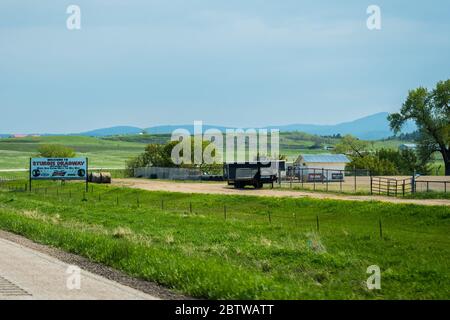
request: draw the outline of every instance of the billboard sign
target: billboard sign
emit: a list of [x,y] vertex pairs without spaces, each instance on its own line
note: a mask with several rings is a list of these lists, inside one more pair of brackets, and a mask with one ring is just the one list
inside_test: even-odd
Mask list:
[[30,180],[87,180],[87,173],[88,165],[87,158],[32,158],[30,161]]

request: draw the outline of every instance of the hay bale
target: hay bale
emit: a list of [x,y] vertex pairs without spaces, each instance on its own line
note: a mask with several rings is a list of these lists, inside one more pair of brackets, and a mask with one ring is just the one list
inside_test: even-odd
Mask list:
[[111,184],[111,179],[112,181],[111,174],[112,173],[106,172],[100,174],[101,176],[101,183],[107,184]]
[[89,173],[88,180],[88,181],[92,183],[103,184],[110,184],[112,179],[111,177],[111,173],[107,172],[91,172],[93,173]]
[[95,172],[94,172],[90,174],[90,182],[93,183],[102,183],[102,178],[101,173]]

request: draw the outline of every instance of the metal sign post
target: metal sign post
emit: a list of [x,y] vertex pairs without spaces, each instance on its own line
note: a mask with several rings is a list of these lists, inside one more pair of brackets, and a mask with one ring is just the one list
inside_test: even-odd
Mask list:
[[86,158],[86,187],[85,185],[86,189],[86,193],[88,193],[89,189],[88,182],[89,184],[89,177],[88,170],[89,172],[88,162],[88,158]]
[[32,169],[31,170],[32,166],[32,158],[30,158],[29,161],[29,192],[33,191],[32,190],[32,177],[31,173]]

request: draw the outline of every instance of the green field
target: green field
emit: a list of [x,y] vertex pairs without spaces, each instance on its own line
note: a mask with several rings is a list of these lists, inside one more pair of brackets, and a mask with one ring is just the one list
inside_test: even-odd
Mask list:
[[[373,202],[354,202],[326,200],[207,195],[155,192],[95,185],[87,194],[83,194],[83,184],[71,182],[60,188],[56,183],[41,183],[34,193],[0,190],[0,228],[23,235],[38,242],[58,247],[121,270],[133,276],[157,282],[176,291],[198,298],[247,299],[450,299],[450,237],[450,208],[392,204]],[[366,268],[377,264],[381,269],[381,290],[369,291],[365,284],[367,277]]]
[[71,136],[48,136],[44,137],[36,137],[12,139],[0,139],[0,169],[15,169],[28,168],[29,158],[36,155],[40,144],[61,144],[72,148],[76,151],[78,156],[84,157],[85,156],[89,158],[90,166],[97,168],[124,168],[126,160],[143,152],[146,145],[142,143],[107,140],[90,137]]
[[[76,151],[78,156],[89,158],[91,167],[102,168],[124,168],[127,160],[143,152],[147,144],[152,143],[164,143],[170,140],[170,135],[130,135],[128,136],[116,136],[103,138],[99,138],[79,136],[51,136],[19,138],[6,138],[0,139],[0,169],[19,169],[28,168],[28,164],[29,158],[35,156],[38,151],[39,145],[46,144],[61,144],[72,148]],[[316,144],[333,146],[340,140],[329,138],[323,138],[299,132],[280,133],[280,153],[287,155],[289,160],[293,161],[302,153],[331,153],[321,148],[312,148]],[[374,148],[397,148],[402,142],[395,140],[389,141],[379,141],[373,143]]]

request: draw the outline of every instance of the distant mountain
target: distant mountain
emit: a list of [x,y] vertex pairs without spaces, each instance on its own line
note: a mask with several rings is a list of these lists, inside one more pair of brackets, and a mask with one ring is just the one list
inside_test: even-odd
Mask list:
[[[145,129],[146,132],[150,134],[171,134],[174,130],[179,129],[183,129],[187,130],[192,133],[194,132],[194,125],[192,124],[190,125],[165,125],[152,127]],[[222,132],[225,132],[227,128],[228,129],[235,129],[230,127],[219,126],[209,125],[203,124],[202,128],[203,132],[209,129],[217,129]]]
[[[271,129],[278,129],[282,132],[290,132],[294,131],[305,132],[310,134],[325,135],[342,134],[340,135],[350,134],[365,140],[374,140],[386,138],[392,135],[387,118],[388,112],[382,112],[358,119],[353,121],[330,125],[300,124],[296,124],[277,126],[269,126],[264,128]],[[96,137],[100,137],[118,135],[129,135],[138,134],[145,131],[150,134],[170,134],[176,129],[185,129],[192,133],[194,129],[193,124],[185,125],[166,125],[156,126],[145,129],[129,126],[119,126],[89,131],[78,134],[79,135]],[[233,129],[232,127],[218,126],[203,124],[203,131],[213,128],[217,129],[223,132],[227,129]],[[402,131],[404,133],[409,133],[415,131],[416,127],[414,123],[408,122]]]
[[127,135],[138,134],[144,131],[140,128],[131,126],[116,126],[114,127],[113,127],[98,129],[77,134],[78,135],[96,137],[100,137],[118,135]]
[[[362,139],[369,140],[375,140],[389,137],[393,134],[390,129],[387,117],[389,113],[385,112],[382,112],[352,121],[333,125],[296,124],[277,126],[268,126],[267,129],[278,129],[282,132],[288,132],[297,131],[320,135],[331,135],[340,133],[341,135],[350,134]],[[147,128],[146,131],[153,134],[171,134],[175,129],[180,128],[185,129],[193,133],[193,125],[168,125],[164,126],[158,126]],[[409,133],[416,130],[416,126],[412,123],[407,123],[402,131],[405,133]],[[223,132],[227,129],[233,129],[229,127],[207,125],[203,125],[203,129],[204,131],[211,128],[215,128]]]
[[[365,140],[375,140],[389,137],[393,135],[392,131],[390,129],[387,117],[390,114],[386,112],[382,112],[355,120],[334,125],[321,125],[301,124],[297,124],[275,127],[268,127],[271,128],[279,128],[281,132],[300,131],[312,134],[323,135],[342,134],[340,135],[350,134]],[[401,132],[408,133],[415,131],[416,127],[414,123],[408,122]]]

